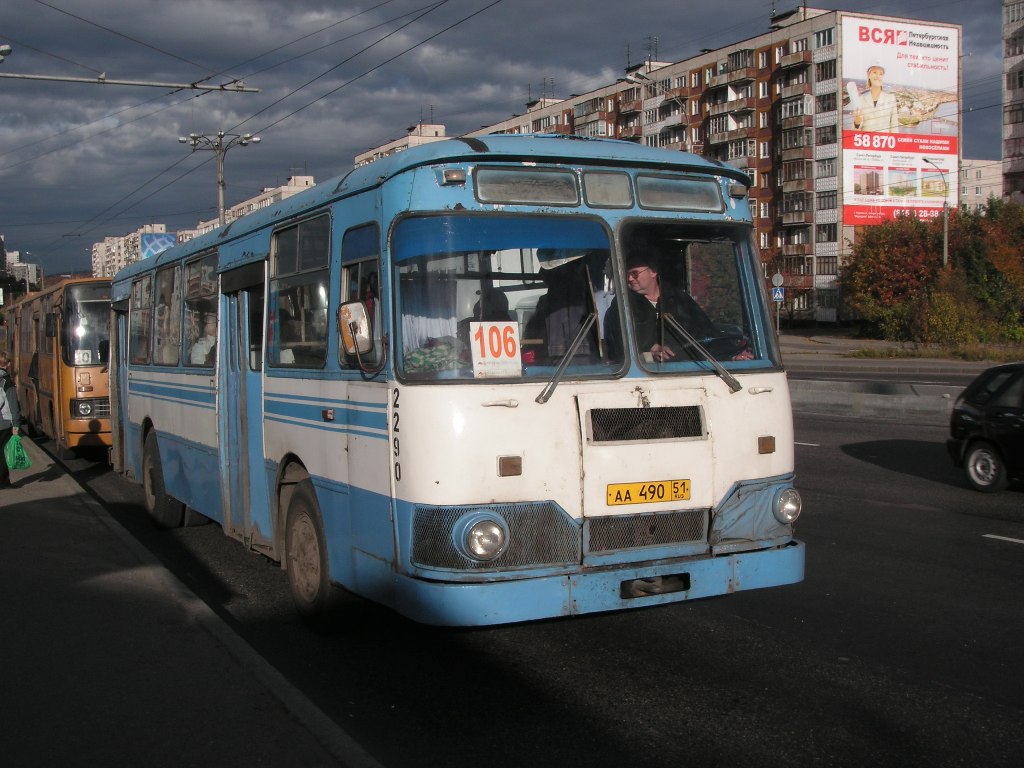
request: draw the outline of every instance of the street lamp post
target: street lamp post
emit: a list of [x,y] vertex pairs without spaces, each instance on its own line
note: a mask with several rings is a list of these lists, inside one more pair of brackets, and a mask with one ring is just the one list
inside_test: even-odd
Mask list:
[[257,144],[261,141],[260,137],[249,134],[228,134],[223,131],[219,131],[214,135],[202,135],[193,133],[186,137],[179,137],[178,142],[191,145],[193,152],[200,150],[209,150],[215,152],[217,169],[219,223],[222,229],[225,225],[225,190],[224,157],[229,149],[234,146],[247,146],[251,144]]
[[949,206],[948,193],[949,195],[949,184],[946,178],[945,171],[929,158],[925,157],[924,161],[935,168],[939,174],[944,186],[943,225],[943,246],[942,261],[943,267],[946,267],[948,262],[948,228]]

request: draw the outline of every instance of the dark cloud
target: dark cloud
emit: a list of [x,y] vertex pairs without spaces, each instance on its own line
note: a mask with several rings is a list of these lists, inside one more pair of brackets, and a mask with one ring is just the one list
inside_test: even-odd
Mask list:
[[[330,0],[138,0],[127,7],[122,0],[6,0],[0,38],[16,49],[0,72],[178,83],[243,81],[261,93],[198,93],[138,87],[0,79],[0,231],[10,249],[26,252],[49,273],[88,268],[91,243],[158,221],[180,230],[217,215],[212,153],[191,153],[176,140],[180,134],[224,131],[260,133],[260,145],[232,149],[227,158],[227,202],[238,202],[297,173],[313,174],[319,182],[348,170],[356,153],[399,136],[420,119],[446,124],[452,135],[521,113],[528,98],[548,95],[564,98],[614,81],[627,65],[653,54],[672,62],[766,32],[772,8],[787,12],[797,3],[766,0],[718,0],[709,14],[704,4],[658,0],[592,0],[586,3],[545,0],[465,0],[364,0],[355,3]],[[963,24],[964,157],[1000,157],[1001,8],[1000,4],[898,0],[882,2],[810,2],[810,6]]]

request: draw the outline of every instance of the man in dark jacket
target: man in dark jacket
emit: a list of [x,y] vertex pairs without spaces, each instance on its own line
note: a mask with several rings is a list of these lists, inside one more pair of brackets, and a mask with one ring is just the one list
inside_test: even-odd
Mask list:
[[[675,359],[685,345],[663,320],[663,314],[669,314],[684,328],[699,340],[715,335],[714,324],[693,298],[687,294],[670,292],[662,285],[656,260],[637,254],[630,258],[627,274],[629,310],[640,351],[649,353],[654,361],[665,362]],[[621,359],[624,346],[624,334],[618,320],[617,297],[606,315],[605,334],[612,359]]]

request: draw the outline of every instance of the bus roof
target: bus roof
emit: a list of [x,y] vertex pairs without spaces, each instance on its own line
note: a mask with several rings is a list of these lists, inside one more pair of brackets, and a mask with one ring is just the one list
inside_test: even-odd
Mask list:
[[[153,257],[126,266],[115,278],[115,284],[138,273],[175,260],[184,254],[199,252],[246,235],[276,222],[318,207],[332,200],[349,196],[381,185],[389,179],[414,168],[448,162],[453,163],[485,160],[489,162],[545,161],[549,162],[692,172],[724,176],[749,186],[749,177],[742,171],[728,164],[689,153],[648,147],[633,142],[555,134],[515,135],[496,134],[487,136],[452,138],[417,146],[385,157],[328,180],[268,207],[236,219],[223,228],[216,229],[181,245],[175,246]],[[124,298],[128,295],[122,288],[113,299]]]

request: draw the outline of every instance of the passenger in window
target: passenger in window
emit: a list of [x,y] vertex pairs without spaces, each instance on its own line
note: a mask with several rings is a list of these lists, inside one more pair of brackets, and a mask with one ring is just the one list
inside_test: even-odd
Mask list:
[[[695,300],[681,287],[674,289],[662,283],[658,260],[645,253],[634,253],[627,262],[628,310],[639,349],[656,362],[668,362],[677,358],[687,345],[663,320],[663,315],[668,314],[698,340],[706,340],[720,335],[711,319]],[[624,336],[619,322],[616,299],[606,316],[605,336],[611,357],[619,360],[624,353]],[[732,359],[753,359],[752,351],[745,339],[740,348],[728,356]]]
[[[526,324],[524,346],[524,361],[545,364],[555,363],[565,356],[582,325],[595,310],[595,292],[587,259],[581,256],[552,266],[541,267],[540,275],[547,288],[546,293],[539,299],[534,313]],[[587,334],[576,353],[577,358],[586,358],[586,362],[597,362],[600,358],[597,330]]]
[[214,358],[217,339],[217,315],[213,313],[205,314],[202,334],[194,343],[190,352],[190,362],[194,365],[211,365]]

